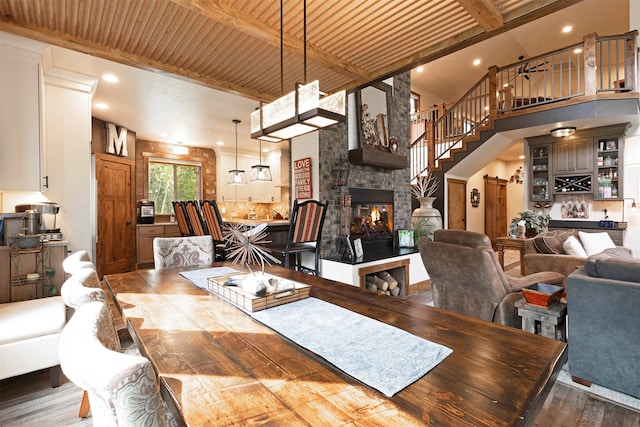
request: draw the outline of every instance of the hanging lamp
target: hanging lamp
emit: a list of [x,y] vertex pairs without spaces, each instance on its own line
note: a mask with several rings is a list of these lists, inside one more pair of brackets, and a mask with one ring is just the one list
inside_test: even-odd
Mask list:
[[262,164],[261,156],[262,150],[261,143],[262,145],[262,140],[260,140],[260,149],[259,164],[252,166],[251,176],[250,181],[272,181],[272,177],[270,169],[270,166]]
[[[261,103],[260,108],[251,113],[251,138],[272,142],[276,142],[298,136],[345,121],[346,117],[346,91],[341,91],[329,96],[321,96],[318,80],[307,84],[307,62],[306,53],[307,49],[306,30],[306,0],[304,0],[303,6],[304,14],[304,84],[297,83],[294,91],[266,105]],[[281,92],[284,92],[283,87],[283,0],[280,4],[280,9]]]
[[247,184],[246,175],[244,170],[239,170],[238,167],[238,125],[242,121],[238,119],[234,119],[232,120],[235,125],[235,169],[229,170],[228,180],[227,183],[232,185]]

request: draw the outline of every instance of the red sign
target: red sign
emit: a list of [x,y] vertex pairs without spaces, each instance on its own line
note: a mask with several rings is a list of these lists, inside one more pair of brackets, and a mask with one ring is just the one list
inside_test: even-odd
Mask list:
[[312,199],[312,182],[311,157],[297,160],[294,161],[294,174],[295,196],[296,199]]

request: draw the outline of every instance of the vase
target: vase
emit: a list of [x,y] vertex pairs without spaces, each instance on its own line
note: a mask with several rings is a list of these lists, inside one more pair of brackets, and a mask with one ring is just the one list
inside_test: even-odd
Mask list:
[[422,220],[426,223],[428,227],[434,231],[442,228],[442,218],[440,212],[435,208],[432,205],[436,198],[437,197],[418,197],[417,199],[420,203],[420,207],[416,208],[412,213],[412,224],[414,227]]

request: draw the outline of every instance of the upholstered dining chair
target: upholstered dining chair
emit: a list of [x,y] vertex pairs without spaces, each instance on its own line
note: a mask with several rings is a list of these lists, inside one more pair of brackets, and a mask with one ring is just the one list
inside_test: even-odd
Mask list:
[[77,271],[84,268],[95,268],[95,267],[88,252],[84,250],[80,250],[73,253],[64,259],[62,263],[63,269],[67,274],[73,274]]
[[226,257],[226,250],[222,227],[223,222],[219,210],[216,200],[201,200],[200,204],[202,215],[205,221],[208,232],[212,237],[215,251],[215,256],[216,260],[224,260]]
[[180,234],[183,236],[190,236],[194,234],[189,221],[188,222],[188,217],[183,204],[179,201],[173,201],[172,205],[174,209],[175,218],[179,228]]
[[[319,274],[319,261],[322,231],[324,221],[328,204],[328,200],[324,203],[314,200],[308,200],[301,202],[295,199],[291,213],[288,236],[285,245],[269,245],[268,247],[271,251],[284,257],[284,265],[287,269],[292,267],[298,271],[302,271],[317,275]],[[313,253],[315,257],[314,269],[306,267],[302,264],[301,254],[306,252]],[[290,256],[294,254],[295,260],[293,266],[290,265]]]
[[445,229],[435,231],[433,241],[427,238],[420,239],[419,249],[425,267],[430,278],[435,307],[453,311],[496,323],[521,328],[521,320],[514,303],[523,297],[522,288],[540,282],[562,285],[564,276],[554,272],[541,272],[522,277],[515,277],[504,274],[493,249],[489,237],[484,234],[470,231]]
[[158,381],[152,366],[148,359],[111,350],[103,342],[103,335],[110,333],[109,306],[101,301],[91,301],[80,307],[65,327],[61,335],[59,349],[60,364],[65,376],[75,384],[88,392],[94,425],[147,426],[168,426],[169,424],[160,394]]
[[153,242],[154,262],[155,269],[195,266],[213,262],[214,249],[213,246],[213,238],[209,235],[204,236],[198,236],[167,238],[155,238]]

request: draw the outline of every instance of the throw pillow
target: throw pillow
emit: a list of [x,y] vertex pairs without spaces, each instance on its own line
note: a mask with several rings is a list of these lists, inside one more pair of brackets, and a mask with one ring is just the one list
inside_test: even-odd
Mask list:
[[539,253],[546,254],[564,254],[563,247],[563,241],[559,238],[554,235],[542,235],[544,236],[535,237],[533,242],[536,249]]
[[604,232],[598,233],[591,233],[579,231],[579,237],[581,242],[587,255],[588,256],[599,253],[609,248],[615,248],[615,245],[611,239],[608,233]]
[[584,258],[586,258],[587,254],[579,241],[573,236],[569,236],[565,241],[563,245],[564,252],[568,255]]

